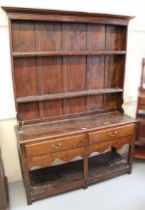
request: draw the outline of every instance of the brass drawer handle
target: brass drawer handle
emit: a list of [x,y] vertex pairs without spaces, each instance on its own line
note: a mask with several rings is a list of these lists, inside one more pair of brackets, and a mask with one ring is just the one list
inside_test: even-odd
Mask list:
[[109,134],[109,136],[114,137],[117,135],[117,131],[110,131]]
[[62,143],[57,143],[59,144],[54,144],[52,145],[53,149],[59,149],[62,145]]

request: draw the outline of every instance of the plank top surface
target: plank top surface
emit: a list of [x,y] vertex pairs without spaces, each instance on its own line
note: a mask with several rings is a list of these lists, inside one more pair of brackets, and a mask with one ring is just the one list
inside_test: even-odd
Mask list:
[[128,116],[117,111],[112,112],[92,115],[81,117],[64,120],[56,121],[55,122],[43,123],[32,125],[22,127],[21,130],[17,130],[19,135],[19,141],[22,143],[26,141],[30,141],[45,139],[73,134],[80,133],[82,133],[99,129],[99,130],[105,128],[131,123],[135,122],[136,120]]

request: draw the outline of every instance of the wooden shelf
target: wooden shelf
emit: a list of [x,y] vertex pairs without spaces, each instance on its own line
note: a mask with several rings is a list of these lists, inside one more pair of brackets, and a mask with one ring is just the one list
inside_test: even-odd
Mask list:
[[112,178],[112,174],[116,175],[120,175],[128,171],[129,171],[130,166],[128,165],[127,160],[123,158],[120,154],[109,151],[103,154],[97,155],[99,156],[90,157],[89,160],[89,169],[88,180],[88,184],[92,184],[97,182],[95,181],[107,180],[105,179]]
[[[83,159],[76,161],[56,166],[52,166],[47,168],[43,168],[38,170],[35,170],[30,172],[30,176],[32,191],[32,195],[34,198],[34,200],[40,198],[43,194],[43,198],[44,197],[43,193],[44,191],[46,196],[56,194],[55,190],[57,187],[58,193],[64,192],[70,190],[70,182],[72,184],[71,189],[78,188],[82,187],[84,184],[83,175],[82,171],[83,171]],[[111,152],[107,152],[103,154],[102,154],[92,157],[89,158],[89,171],[88,184],[92,184],[94,180],[94,179],[99,181],[101,176],[104,180],[112,177],[112,173],[118,175],[126,172],[130,169],[126,161],[119,154]]]
[[17,103],[22,103],[38,101],[52,100],[59,99],[69,98],[83,96],[97,95],[101,94],[118,93],[123,92],[123,89],[119,88],[101,88],[103,89],[88,90],[72,92],[60,93],[47,94],[43,95],[35,96],[19,97],[16,100]]
[[104,50],[106,51],[50,51],[40,52],[42,51],[38,52],[14,52],[12,53],[13,57],[25,57],[42,56],[70,56],[75,55],[73,56],[78,55],[107,55],[111,54],[109,55],[115,54],[117,55],[124,54],[122,55],[126,54],[126,51],[110,51]]
[[46,187],[46,182],[48,187],[49,185],[51,189],[59,186],[60,187],[67,184],[74,182],[77,182],[83,180],[83,162],[84,161],[80,160],[78,161],[77,161],[60,165],[48,167],[49,168],[44,168],[37,170],[31,171],[30,174],[31,185],[35,191],[39,188],[41,188],[41,190]]

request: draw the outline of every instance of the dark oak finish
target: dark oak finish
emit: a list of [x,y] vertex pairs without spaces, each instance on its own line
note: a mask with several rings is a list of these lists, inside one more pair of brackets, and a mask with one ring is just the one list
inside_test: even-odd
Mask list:
[[8,209],[9,205],[8,198],[8,189],[7,178],[4,173],[3,163],[2,161],[1,152],[1,148],[0,151],[0,210],[4,210]]
[[135,145],[134,157],[137,158],[141,159],[145,159],[145,59],[143,59],[142,62],[142,69],[140,85],[139,89],[138,98],[137,104],[136,117],[138,121],[138,129],[137,136],[136,140]]
[[[123,85],[125,65],[127,38],[127,29],[128,23],[131,17],[125,16],[76,12],[15,8],[3,8],[8,14],[10,26],[11,54],[13,79],[17,116],[19,124],[16,130],[24,183],[26,191],[28,204],[35,200],[67,191],[83,187],[85,189],[91,184],[125,173],[131,173],[132,162],[134,147],[134,140],[136,128],[136,121],[123,114],[122,106],[123,102]],[[117,150],[126,144],[128,145],[128,151],[124,159]],[[95,152],[100,154],[93,157],[90,154]]]

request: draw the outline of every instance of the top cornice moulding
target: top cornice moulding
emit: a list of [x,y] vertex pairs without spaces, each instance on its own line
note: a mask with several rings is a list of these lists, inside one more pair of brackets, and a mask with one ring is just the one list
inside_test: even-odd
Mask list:
[[92,22],[96,23],[99,22],[100,24],[103,23],[118,24],[123,25],[127,25],[130,19],[135,18],[132,16],[109,14],[98,13],[90,12],[86,12],[70,11],[64,10],[66,11],[61,10],[57,10],[39,9],[28,8],[8,7],[2,7],[3,10],[6,11],[7,14],[10,19],[14,19],[31,20],[41,20],[48,21],[46,20],[53,21],[61,21],[66,22],[64,21],[79,22]]

